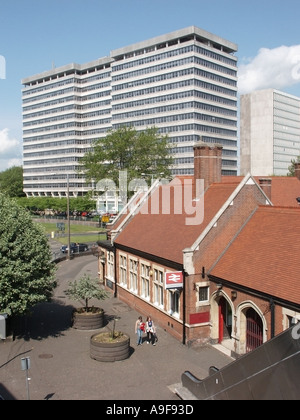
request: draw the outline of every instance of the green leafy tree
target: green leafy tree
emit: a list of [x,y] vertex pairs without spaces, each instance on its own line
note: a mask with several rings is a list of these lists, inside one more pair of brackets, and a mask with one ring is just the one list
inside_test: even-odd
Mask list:
[[295,175],[295,165],[298,163],[300,163],[300,157],[299,155],[296,159],[292,159],[291,162],[291,164],[288,169],[289,171],[287,175],[288,176],[294,177]]
[[90,275],[84,274],[78,281],[70,282],[68,288],[65,292],[67,296],[76,301],[85,301],[85,307],[84,305],[85,312],[89,312],[89,300],[93,298],[100,300],[103,300],[109,296],[106,291],[100,287],[98,279],[93,279]]
[[10,199],[6,196],[0,193],[0,311],[13,316],[26,314],[37,303],[49,301],[56,286],[55,277],[55,266],[51,261],[51,253],[45,233],[41,227],[33,222],[29,213],[16,203],[15,199]]
[[152,177],[169,177],[171,174],[171,167],[173,163],[170,147],[168,140],[168,136],[160,136],[158,132],[157,128],[149,128],[142,132],[138,132],[132,127],[122,127],[116,130],[110,130],[105,138],[95,141],[91,151],[87,152],[81,161],[83,171],[88,181],[93,180],[97,182],[103,179],[112,179],[117,186],[119,179],[119,171],[127,170],[128,178],[129,181],[135,178],[141,178],[143,173],[146,174],[149,181]]
[[[26,208],[31,211],[35,211],[38,210],[43,211],[46,209],[52,209],[58,211],[67,211],[67,198],[45,197],[24,197],[17,200],[20,205]],[[80,211],[89,211],[94,210],[96,205],[94,200],[88,195],[84,197],[70,197],[70,210],[73,211],[75,210]]]
[[14,167],[8,169],[0,173],[0,192],[6,194],[10,197],[23,197],[26,195],[23,191],[23,168],[14,166]]

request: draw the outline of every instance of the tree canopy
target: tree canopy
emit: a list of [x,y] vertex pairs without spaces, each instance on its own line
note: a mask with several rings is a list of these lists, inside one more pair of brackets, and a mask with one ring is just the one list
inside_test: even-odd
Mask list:
[[26,195],[23,191],[23,168],[21,167],[14,166],[0,173],[0,192],[6,194],[10,197],[23,197]]
[[[65,197],[60,198],[56,197],[26,197],[22,198],[17,198],[17,203],[31,211],[39,210],[52,209],[56,211],[67,211],[67,198]],[[94,200],[88,195],[84,197],[70,197],[70,211],[89,211],[94,210],[96,205]]]
[[171,173],[171,168],[173,161],[171,154],[167,136],[160,136],[157,128],[149,128],[144,131],[138,132],[132,127],[122,127],[115,130],[110,130],[105,138],[95,141],[91,151],[87,152],[81,161],[82,167],[88,181],[94,180],[97,182],[104,179],[112,179],[117,186],[119,179],[119,171],[127,170],[128,178],[129,181],[136,178],[141,178],[145,173],[145,178],[169,177]]
[[291,176],[294,177],[295,175],[295,165],[298,163],[300,163],[300,157],[299,155],[296,159],[292,159],[291,162],[291,164],[288,169],[289,171],[287,175],[287,176]]
[[34,223],[29,213],[23,208],[17,204],[15,200],[9,198],[3,194],[0,194],[0,312],[7,313],[10,315],[21,315],[26,313],[37,303],[49,301],[56,285],[55,278],[55,266],[51,261],[51,253],[47,238],[43,229],[39,225]]

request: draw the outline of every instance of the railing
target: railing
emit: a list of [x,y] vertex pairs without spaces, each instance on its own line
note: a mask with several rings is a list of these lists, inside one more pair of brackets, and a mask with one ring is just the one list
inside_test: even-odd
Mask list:
[[[99,227],[100,223],[99,218],[97,220],[85,217],[74,216],[70,216],[70,220],[71,220],[73,224],[81,224],[81,223],[87,226],[92,226]],[[58,223],[62,221],[63,220],[67,221],[67,218],[62,216],[61,217],[55,216],[44,216],[42,217],[34,216],[34,220],[42,223],[46,221],[44,220],[50,221],[53,223]]]
[[190,392],[199,400],[300,400],[300,389],[299,385],[300,371],[300,338],[296,339],[293,336],[293,327],[292,327],[262,345],[256,349],[219,370],[215,367],[211,367],[209,376],[202,380],[194,376],[191,372],[187,371],[182,374],[182,387]]

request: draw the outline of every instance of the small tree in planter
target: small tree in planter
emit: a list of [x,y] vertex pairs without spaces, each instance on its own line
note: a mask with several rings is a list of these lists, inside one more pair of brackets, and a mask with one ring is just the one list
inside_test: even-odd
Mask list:
[[115,317],[114,319],[112,331],[107,332],[102,332],[94,334],[90,339],[90,357],[98,361],[105,362],[109,362],[120,361],[126,359],[130,356],[130,337],[120,331],[116,331],[116,322],[119,318]]
[[79,280],[69,283],[69,287],[64,293],[72,299],[78,301],[84,301],[85,305],[82,307],[74,310],[73,315],[73,324],[74,328],[83,329],[95,329],[103,327],[104,317],[104,312],[102,308],[93,306],[91,308],[89,304],[90,299],[95,298],[93,299],[103,300],[109,296],[106,291],[100,287],[98,280],[91,277],[90,275],[84,274]]

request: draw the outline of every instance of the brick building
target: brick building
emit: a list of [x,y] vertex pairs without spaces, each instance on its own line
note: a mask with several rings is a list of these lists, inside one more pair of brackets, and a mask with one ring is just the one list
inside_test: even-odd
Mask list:
[[[250,276],[245,285],[243,272],[247,272],[250,258],[254,278],[257,256],[256,237],[265,238],[264,231],[271,224],[259,225],[266,222],[262,215],[276,224],[276,217],[285,214],[285,219],[275,227],[280,238],[280,228],[284,230],[284,220],[296,224],[300,209],[297,200],[300,184],[298,178],[285,178],[285,190],[288,197],[294,196],[294,206],[289,211],[294,216],[289,218],[289,213],[275,208],[270,198],[274,197],[277,205],[282,205],[278,192],[282,189],[281,180],[256,179],[249,174],[244,177],[221,177],[222,146],[199,143],[194,146],[194,176],[178,176],[165,186],[156,181],[149,191],[137,193],[134,205],[129,206],[111,227],[108,241],[100,243],[99,273],[101,281],[120,298],[144,316],[150,314],[157,324],[184,343],[201,342],[219,343],[234,354],[243,354],[284,329],[293,317],[297,317],[300,310],[298,296],[289,299],[288,295],[280,296],[280,289],[272,301],[272,283],[267,283],[269,291],[262,287],[264,283],[260,276],[252,285]],[[268,268],[265,273],[271,280],[276,266],[268,264],[271,243],[265,248],[265,264]],[[239,241],[245,246],[244,253],[236,256],[236,265],[229,264],[239,247]],[[246,338],[251,336],[251,327],[261,329],[252,343],[246,343]],[[182,284],[165,282],[169,272]],[[286,244],[286,255],[279,267],[282,271],[290,254]],[[277,317],[274,326],[275,312],[282,312],[283,308],[288,318]],[[275,261],[282,250],[274,246],[272,250]],[[256,229],[251,242],[249,236],[252,228]],[[200,178],[204,180],[203,189],[199,183]],[[298,244],[295,234],[292,239]],[[296,252],[293,246],[290,252]]]
[[235,353],[242,354],[250,351],[277,335],[292,325],[294,318],[300,319],[300,294],[298,269],[299,265],[300,231],[300,208],[262,206],[256,210],[254,214],[239,234],[232,242],[228,248],[211,269],[209,275],[210,280],[216,285],[215,298],[211,302],[211,337],[216,338],[225,345],[229,346]]

